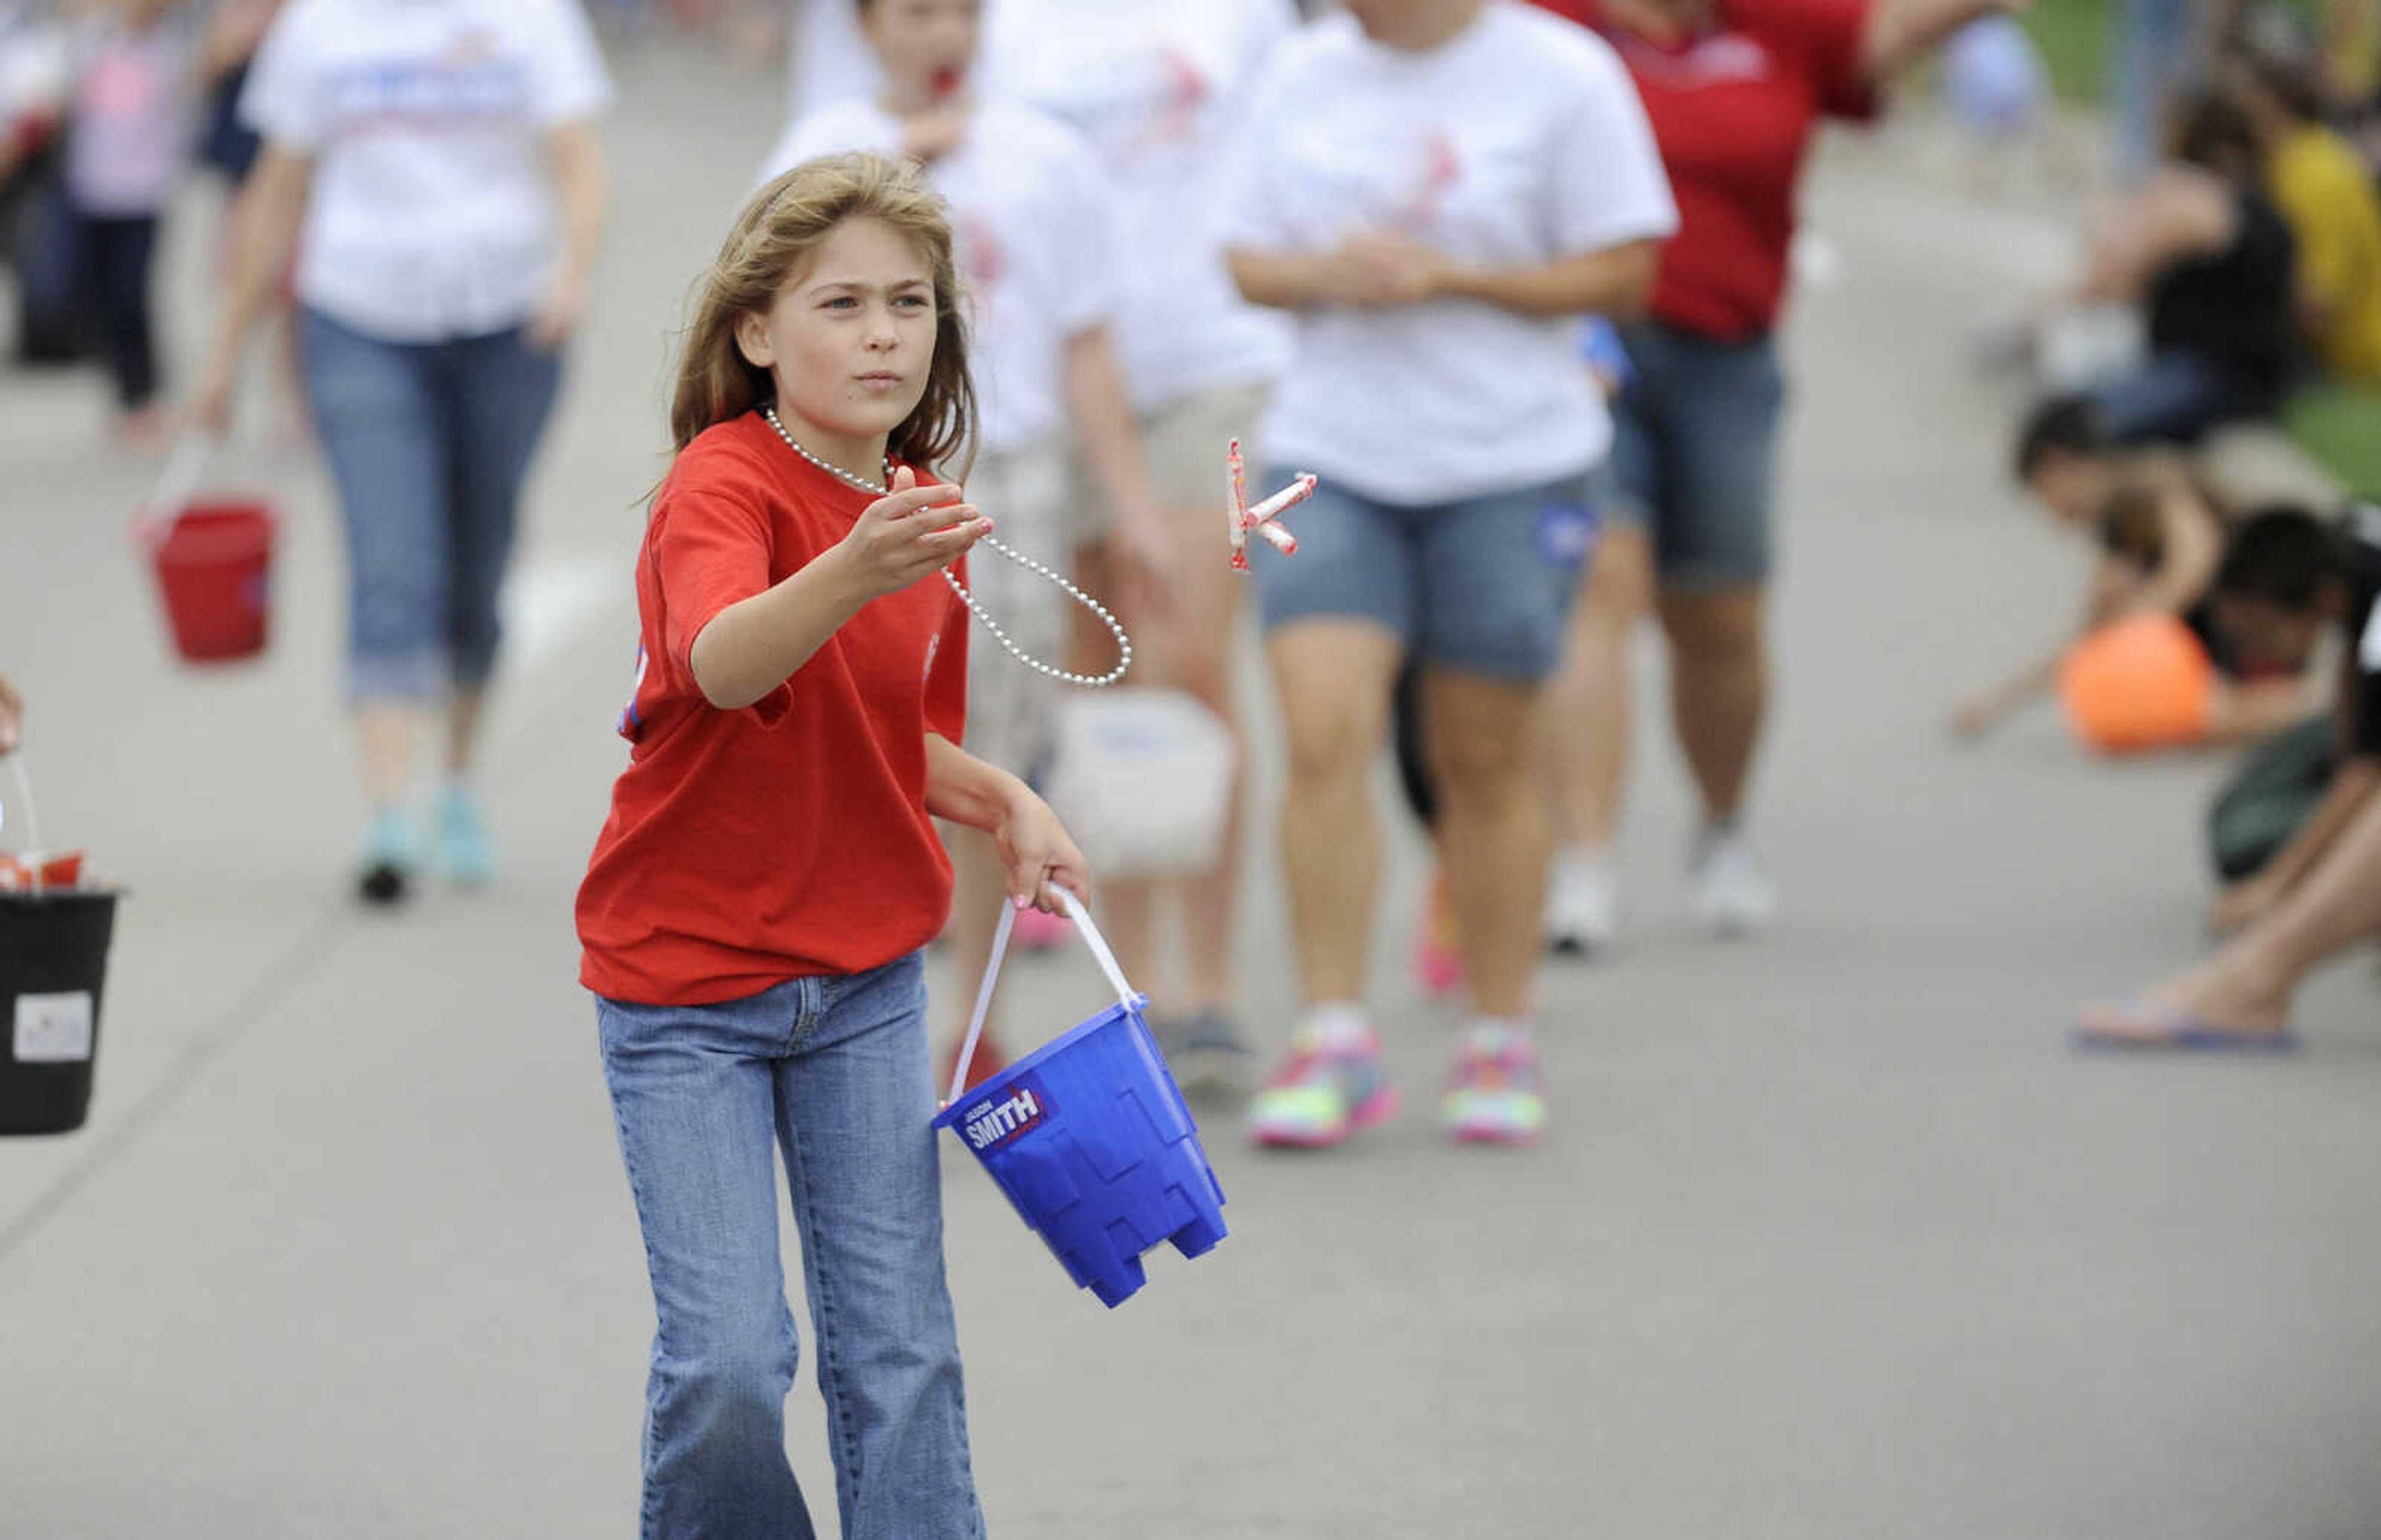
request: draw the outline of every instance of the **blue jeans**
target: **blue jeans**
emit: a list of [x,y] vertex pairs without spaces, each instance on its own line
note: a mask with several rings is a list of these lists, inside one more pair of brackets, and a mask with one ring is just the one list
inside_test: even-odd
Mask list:
[[[1475,677],[1521,683],[1543,681],[1558,664],[1570,605],[1597,528],[1601,467],[1557,482],[1441,504],[1407,505],[1380,502],[1327,481],[1283,520],[1299,536],[1300,552],[1288,558],[1252,537],[1250,557],[1264,628],[1268,630],[1307,618],[1369,620],[1394,634],[1409,653],[1435,666]],[[1290,474],[1276,471],[1262,484],[1283,485]]]
[[1669,591],[1707,592],[1760,587],[1772,572],[1776,451],[1787,386],[1771,339],[1766,336],[1745,342],[1718,341],[1654,321],[1619,329],[1633,371],[1614,404],[1615,443],[1612,463],[1618,488],[1612,517],[1642,522],[1652,541],[1661,585]]
[[657,1304],[643,1443],[642,1540],[807,1540],[814,1529],[785,1450],[784,1401],[795,1379],[799,1348],[780,1264],[774,1161],[782,1153],[800,1241],[846,1540],[971,1540],[983,1534],[970,1462],[955,1321],[946,1282],[922,958],[915,954],[865,974],[795,979],[750,998],[714,1005],[662,1008],[597,998],[604,1066]]
[[2109,434],[2117,443],[2194,442],[2213,427],[2230,421],[2262,415],[2272,409],[2272,395],[2206,358],[2189,352],[2170,351],[2153,354],[2132,372],[2101,383],[2089,392]]
[[309,308],[302,315],[300,341],[308,397],[338,492],[348,536],[350,586],[348,693],[352,701],[433,701],[455,688],[478,689],[492,675],[500,636],[497,600],[514,542],[519,490],[558,391],[560,357],[531,345],[522,329],[429,344],[392,342],[363,334]]

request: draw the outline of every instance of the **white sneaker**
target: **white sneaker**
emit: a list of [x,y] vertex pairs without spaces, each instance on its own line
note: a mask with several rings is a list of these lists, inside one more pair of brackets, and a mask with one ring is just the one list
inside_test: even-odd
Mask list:
[[1759,934],[1775,922],[1778,904],[1777,893],[1746,836],[1734,824],[1708,827],[1698,840],[1690,878],[1689,910],[1696,924],[1716,937],[1747,937]]
[[1613,859],[1606,851],[1573,849],[1558,852],[1552,870],[1545,918],[1547,947],[1557,956],[1589,957],[1609,949],[1618,939],[1620,908],[1618,874]]

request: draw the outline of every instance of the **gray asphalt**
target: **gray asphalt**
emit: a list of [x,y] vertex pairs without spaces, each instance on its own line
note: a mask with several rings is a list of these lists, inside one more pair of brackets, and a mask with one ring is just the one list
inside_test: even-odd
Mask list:
[[[2069,1051],[2069,1009],[2173,968],[2202,946],[2197,811],[2220,765],[2085,764],[2044,713],[1978,751],[1946,741],[1944,703],[2070,612],[2076,557],[2020,507],[1998,477],[2009,400],[1964,366],[1965,327],[2016,296],[2043,239],[2030,215],[1963,212],[1960,187],[1891,133],[1827,153],[1808,202],[1843,266],[1796,310],[1779,644],[1784,681],[1757,824],[1789,900],[1773,937],[1723,947],[1692,940],[1677,914],[1688,810],[1667,738],[1645,732],[1630,832],[1631,940],[1609,964],[1548,972],[1545,1033],[1555,1127],[1534,1154],[1456,1152],[1423,1117],[1446,1049],[1444,1013],[1415,1001],[1400,963],[1421,857],[1402,834],[1386,895],[1379,980],[1392,1060],[1419,1109],[1355,1147],[1310,1159],[1261,1158],[1210,1121],[1233,1237],[1196,1264],[1154,1256],[1150,1287],[1114,1314],[1076,1292],[959,1150],[946,1162],[951,1250],[983,1498],[996,1534],[1057,1537],[1542,1535],[2342,1540],[2381,1535],[2381,1241],[2375,1241],[2381,1053],[2370,963],[2337,968],[2302,1002],[2311,1052],[2287,1064],[2102,1062]],[[777,121],[776,79],[666,52],[619,60],[618,214],[598,304],[532,496],[519,647],[488,757],[508,867],[496,889],[363,916],[343,887],[359,812],[337,704],[338,547],[320,473],[269,448],[262,394],[225,480],[270,487],[288,519],[270,659],[229,674],[176,668],[122,523],[154,467],[99,453],[99,381],[0,378],[0,661],[31,697],[31,759],[55,843],[85,845],[125,879],[92,1125],[72,1138],[0,1144],[0,1537],[595,1535],[629,1533],[649,1300],[575,966],[569,902],[622,751],[609,728],[630,681],[638,495],[658,474],[666,332]],[[1247,922],[1249,1020],[1277,1041],[1293,1001],[1273,862],[1261,857]],[[185,364],[202,328],[212,218],[199,196],[175,233],[167,287]],[[1073,958],[1023,967],[1018,1018],[1062,1027],[1098,1005],[1097,976]],[[813,1494],[833,1491],[808,1377],[791,1401],[793,1449]],[[1268,727],[1259,768],[1265,804],[1278,792]]]

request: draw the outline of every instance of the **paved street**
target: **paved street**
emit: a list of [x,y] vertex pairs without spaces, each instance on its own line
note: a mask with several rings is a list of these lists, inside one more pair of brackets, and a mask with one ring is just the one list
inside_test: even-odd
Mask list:
[[[1227,1111],[1208,1124],[1233,1236],[1196,1264],[1153,1255],[1149,1288],[1114,1314],[1077,1292],[959,1148],[946,1146],[950,1244],[983,1500],[995,1534],[1046,1540],[1609,1535],[1682,1540],[2366,1540],[2381,1534],[2381,1025],[2370,955],[2328,973],[2303,1001],[2309,1052],[2290,1063],[2111,1062],[2070,1052],[2068,1011],[2172,968],[2203,943],[2198,815],[2219,764],[2090,764],[2043,712],[1979,750],[1948,743],[1944,703],[2066,622],[2080,564],[2005,483],[2006,397],[1965,367],[1965,336],[2056,250],[2027,215],[1962,213],[1957,180],[1914,174],[1892,139],[1830,153],[1807,200],[1842,269],[1799,303],[1779,645],[1784,684],[1757,823],[1789,903],[1773,937],[1719,947],[1688,938],[1678,912],[1689,802],[1659,719],[1641,737],[1626,953],[1546,977],[1545,1033],[1555,1126],[1535,1153],[1455,1151],[1429,1120],[1448,1019],[1407,984],[1403,948],[1422,875],[1419,844],[1398,834],[1377,975],[1408,1116],[1348,1150],[1292,1160],[1249,1152]],[[271,657],[231,673],[175,666],[123,523],[154,467],[100,453],[100,379],[0,376],[0,660],[30,698],[29,755],[54,843],[82,845],[124,878],[92,1123],[72,1138],[0,1143],[0,1540],[402,1540],[629,1534],[650,1300],[576,966],[569,904],[624,749],[612,734],[636,644],[629,568],[659,456],[669,328],[779,123],[778,79],[667,51],[618,59],[617,212],[596,309],[534,488],[487,776],[507,862],[496,888],[364,915],[345,889],[360,812],[336,691],[341,560],[325,484],[308,458],[273,450],[271,393],[252,391],[225,483],[268,488],[287,517]],[[1277,1043],[1295,1000],[1269,847],[1246,919],[1249,1021]],[[195,361],[214,253],[208,193],[174,231],[167,285],[180,363]],[[1014,1017],[1057,1030],[1098,1006],[1096,972],[1069,957],[1021,965]],[[792,1447],[824,1525],[833,1505],[806,1326]],[[1278,802],[1267,706],[1260,800]]]

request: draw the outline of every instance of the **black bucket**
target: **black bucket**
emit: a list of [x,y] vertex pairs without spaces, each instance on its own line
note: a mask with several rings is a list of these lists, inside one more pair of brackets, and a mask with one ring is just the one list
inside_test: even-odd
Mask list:
[[92,1088],[102,991],[117,895],[113,892],[0,893],[0,1135],[62,1133],[79,1128],[85,1121]]

